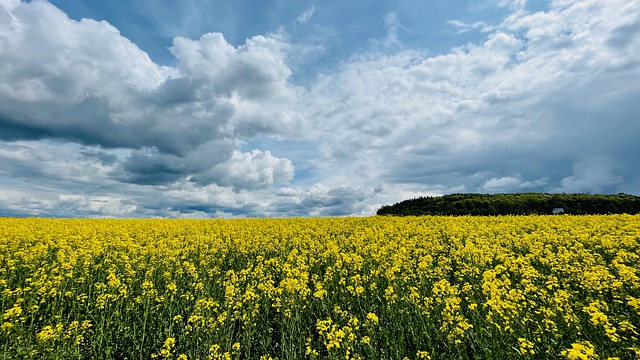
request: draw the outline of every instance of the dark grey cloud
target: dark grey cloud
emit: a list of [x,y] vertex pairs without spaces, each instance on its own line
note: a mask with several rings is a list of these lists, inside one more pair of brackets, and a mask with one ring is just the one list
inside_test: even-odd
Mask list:
[[229,141],[221,140],[219,141],[212,141],[183,156],[164,153],[155,148],[144,148],[132,151],[130,156],[119,163],[113,174],[117,178],[127,182],[139,184],[149,184],[154,185],[171,183],[186,177],[206,172],[216,165],[230,158],[233,152],[234,144]]
[[27,140],[37,140],[45,138],[49,138],[53,137],[51,132],[44,130],[40,129],[36,129],[25,125],[19,124],[15,124],[6,120],[0,119],[0,127],[2,128],[2,132],[0,132],[0,140],[4,141]]
[[[162,67],[152,62],[147,55],[107,23],[84,19],[77,21],[71,20],[62,12],[47,2],[17,3],[3,5],[4,26],[0,38],[6,49],[0,55],[0,75],[5,85],[0,88],[0,124],[3,141],[55,139],[108,149],[132,149],[130,155],[119,160],[112,172],[114,179],[135,184],[161,185],[188,178],[204,185],[215,182],[229,186],[248,187],[270,185],[276,182],[291,180],[293,168],[288,160],[256,157],[251,154],[239,154],[238,136],[251,136],[285,131],[296,116],[286,108],[297,92],[286,82],[291,73],[284,61],[286,43],[276,35],[272,37],[258,36],[247,40],[245,45],[237,48],[230,45],[221,34],[205,34],[198,40],[176,38],[172,50],[179,62],[177,68]],[[239,167],[247,168],[248,174],[265,173],[251,178],[257,182],[222,173],[224,169],[231,171]],[[239,160],[239,165],[224,162]]]
[[640,18],[640,1],[553,1],[531,13],[519,2],[504,2],[504,11],[510,12],[502,22],[479,23],[470,27],[483,39],[434,55],[402,45],[402,14],[382,13],[379,37],[333,67],[306,78],[304,86],[290,83],[307,49],[292,42],[283,31],[249,38],[242,46],[232,46],[221,33],[209,33],[193,39],[176,37],[170,50],[176,60],[175,67],[159,66],[108,23],[89,20],[73,21],[48,2],[2,2],[0,17],[0,95],[0,211],[4,214],[55,216],[333,216],[371,214],[381,205],[417,196],[459,192],[640,192],[639,124],[637,118],[640,89],[640,42],[636,35]]
[[80,151],[81,154],[88,158],[94,159],[98,160],[101,164],[106,166],[113,165],[117,162],[118,158],[116,155],[108,153],[99,149],[92,148],[88,148]]
[[[441,56],[431,57],[407,50],[391,56],[357,58],[317,82],[315,90],[330,100],[318,107],[319,114],[329,119],[322,156],[313,161],[329,169],[338,163],[343,173],[341,179],[367,178],[363,183],[385,182],[389,189],[422,187],[424,191],[456,189],[466,191],[568,191],[615,192],[623,190],[638,193],[640,189],[630,185],[637,176],[638,160],[634,154],[638,148],[635,134],[640,133],[636,117],[640,86],[629,79],[639,78],[640,67],[637,60],[640,45],[632,35],[640,14],[638,2],[628,3],[623,12],[621,3],[584,2],[580,5],[551,3],[547,10],[534,13],[518,11],[491,30],[483,43],[466,45]],[[617,166],[604,169],[593,159],[606,159]],[[382,127],[390,130],[381,135],[369,130]],[[581,19],[594,20],[587,26]]]

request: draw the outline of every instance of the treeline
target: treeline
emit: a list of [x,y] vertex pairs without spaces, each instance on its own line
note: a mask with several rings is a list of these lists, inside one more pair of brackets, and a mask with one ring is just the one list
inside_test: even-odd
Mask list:
[[513,194],[455,194],[433,197],[421,197],[403,201],[395,204],[382,206],[377,212],[378,215],[394,215],[399,216],[422,215],[509,215],[552,214],[556,213],[573,214],[635,214],[640,213],[640,197],[626,194],[609,195],[595,194],[557,194],[535,193],[517,193]]

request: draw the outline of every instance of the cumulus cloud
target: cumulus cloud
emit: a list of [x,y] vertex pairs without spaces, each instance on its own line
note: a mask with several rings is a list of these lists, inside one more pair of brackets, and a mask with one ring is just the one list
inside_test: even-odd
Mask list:
[[615,161],[605,156],[596,156],[598,157],[587,158],[580,161],[574,165],[572,175],[564,178],[560,182],[562,190],[566,192],[601,192],[610,190],[623,182],[623,178],[615,173],[616,168]]
[[[484,192],[502,192],[527,191],[531,189],[536,190],[540,190],[548,185],[548,178],[543,178],[531,181],[525,181],[520,174],[513,176],[506,176],[498,178],[492,178],[486,181],[479,189]],[[483,176],[480,174],[476,174],[478,175]]]
[[[134,150],[129,157],[120,162],[118,178],[135,183],[158,184],[208,172],[215,167],[237,168],[223,162],[239,160],[257,172],[276,174],[270,178],[266,175],[251,177],[261,185],[290,179],[293,166],[281,171],[251,154],[240,154],[237,138],[262,134],[287,132],[298,119],[288,105],[296,99],[296,90],[286,82],[291,73],[284,61],[287,44],[279,35],[253,37],[237,48],[232,46],[218,33],[205,34],[198,41],[177,37],[171,50],[179,62],[176,68],[160,66],[152,62],[146,53],[121,35],[111,24],[85,19],[76,22],[54,6],[44,1],[3,3],[3,16],[7,22],[0,33],[0,40],[5,48],[0,55],[0,77],[4,80],[0,86],[0,125],[8,130],[1,135],[4,141],[51,138],[110,148],[126,148]],[[232,187],[231,181],[239,178],[217,176],[219,180]],[[242,179],[240,186],[247,186],[251,180]],[[214,182],[213,176],[197,176]]]
[[340,185],[336,186],[330,186],[320,183],[315,184],[307,188],[295,187],[283,187],[274,192],[265,189],[232,191],[227,187],[223,187],[216,185],[196,186],[192,183],[184,182],[173,186],[166,194],[175,204],[172,210],[189,211],[197,210],[212,214],[223,213],[235,216],[277,216],[281,217],[300,216],[332,216],[355,215],[371,215],[375,210],[369,205],[378,191],[361,186]]
[[321,183],[317,183],[307,189],[303,189],[295,187],[283,188],[277,193],[278,199],[275,203],[281,209],[294,213],[303,213],[309,216],[337,216],[347,214],[357,214],[366,210],[365,201],[370,199],[377,192],[373,189],[360,186],[342,185],[331,187]]
[[506,189],[515,188],[519,186],[522,182],[522,180],[514,177],[502,177],[500,178],[493,178],[487,181],[482,187],[484,190],[491,191],[502,190]]
[[[462,30],[481,30],[483,40],[462,45],[438,55],[404,46],[398,31],[404,31],[396,13],[390,12],[381,20],[387,31],[333,68],[325,68],[294,87],[290,79],[296,76],[289,64],[302,46],[292,43],[283,31],[249,38],[242,46],[232,46],[221,33],[208,33],[197,38],[175,37],[170,51],[177,61],[174,67],[160,66],[110,24],[86,19],[76,21],[45,1],[0,1],[0,188],[0,209],[9,214],[65,214],[141,216],[314,216],[370,214],[380,205],[417,196],[461,192],[544,191],[637,192],[640,170],[637,111],[640,71],[640,42],[636,35],[640,22],[640,0],[552,0],[544,11],[528,12],[524,1],[500,1],[510,15],[495,24],[448,22]],[[296,21],[300,24],[312,18],[313,6]]]
[[[253,150],[252,152],[246,153],[235,151],[231,156],[228,161],[218,164],[203,175],[205,178],[205,183],[210,182],[214,182],[221,185],[247,189],[262,187],[268,187],[272,185],[286,183],[292,179],[294,174],[294,167],[291,160],[275,157],[268,151]],[[200,177],[194,179],[200,183]],[[211,179],[215,179],[215,181],[207,181]]]
[[[127,173],[121,169],[123,162],[135,157],[159,156],[158,152],[145,150],[143,154],[134,155],[131,151],[104,149],[79,144],[35,141],[20,141],[9,144],[0,143],[0,207],[0,215],[122,217],[132,216],[141,217],[168,216],[206,217],[289,216],[371,214],[374,210],[369,205],[377,191],[363,186],[330,186],[319,184],[309,187],[281,186],[293,176],[293,165],[288,161],[274,156],[268,151],[235,152],[227,159],[202,176],[210,177],[205,179],[180,178],[171,182],[148,179],[123,179],[113,175]],[[152,169],[156,164],[145,165],[141,159],[134,167],[138,177],[167,176],[171,172]],[[164,166],[172,161],[161,161]]]
[[27,194],[15,194],[14,192],[13,197],[4,195],[0,197],[0,205],[3,205],[0,214],[7,216],[27,216],[58,217],[134,217],[145,214],[138,211],[138,206],[131,203],[129,199],[104,196],[58,195],[57,197],[47,198],[38,197]]
[[[431,57],[419,51],[405,50],[392,55],[360,54],[333,72],[324,74],[314,86],[313,93],[318,94],[314,116],[327,119],[322,128],[326,132],[320,157],[314,160],[318,166],[330,168],[338,164],[344,173],[343,180],[367,177],[370,183],[377,181],[421,184],[426,188],[441,185],[446,187],[463,186],[467,189],[491,189],[549,191],[556,190],[568,167],[587,156],[602,155],[615,157],[629,165],[638,163],[633,157],[621,154],[621,149],[638,148],[633,139],[640,130],[637,122],[631,120],[635,102],[640,96],[640,85],[627,79],[636,78],[640,70],[636,58],[640,50],[636,42],[626,43],[624,52],[610,42],[621,37],[619,30],[633,28],[640,12],[639,1],[564,1],[551,3],[548,11],[527,13],[518,1],[503,4],[516,10],[478,44],[468,44],[445,54]],[[627,165],[627,173],[636,167]]]
[[[176,37],[171,50],[178,60],[177,68],[160,66],[152,62],[147,55],[109,24],[86,19],[75,21],[49,3],[41,1],[27,2],[2,2],[3,25],[0,31],[0,41],[5,49],[1,52],[0,119],[3,144],[0,160],[4,165],[2,174],[13,182],[21,181],[34,188],[31,195],[18,189],[2,200],[7,210],[17,214],[19,209],[32,214],[74,214],[91,215],[138,214],[169,213],[177,206],[169,201],[150,201],[146,197],[161,197],[166,186],[186,181],[202,186],[216,185],[233,192],[242,189],[254,189],[287,183],[293,177],[294,167],[290,160],[274,156],[268,151],[255,150],[247,153],[241,151],[239,137],[288,132],[297,119],[288,104],[296,98],[296,89],[286,82],[291,73],[284,61],[288,45],[280,35],[256,36],[237,48],[230,45],[221,34],[206,34],[197,40]],[[38,179],[47,179],[49,189],[37,187]],[[14,184],[2,184],[6,190]]]

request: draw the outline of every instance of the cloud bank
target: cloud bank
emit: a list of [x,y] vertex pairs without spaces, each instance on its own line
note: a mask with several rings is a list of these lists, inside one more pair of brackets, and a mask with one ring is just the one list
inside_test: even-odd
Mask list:
[[[444,54],[430,55],[428,50],[404,46],[402,18],[393,12],[379,18],[388,33],[371,41],[332,68],[307,76],[303,83],[292,81],[308,45],[292,42],[285,29],[249,38],[240,46],[232,46],[221,33],[208,33],[197,38],[175,37],[170,50],[176,61],[176,66],[158,65],[107,21],[73,20],[49,2],[2,0],[0,8],[0,215],[85,216],[316,216],[364,215],[373,213],[378,206],[413,196],[461,192],[640,192],[638,102],[640,98],[640,60],[640,1],[552,0],[544,11],[530,12],[519,2],[501,4],[511,12],[497,24],[476,23],[469,25],[451,18],[450,22],[464,32],[482,27],[483,41],[456,46]],[[304,27],[320,8],[311,7],[292,22]]]

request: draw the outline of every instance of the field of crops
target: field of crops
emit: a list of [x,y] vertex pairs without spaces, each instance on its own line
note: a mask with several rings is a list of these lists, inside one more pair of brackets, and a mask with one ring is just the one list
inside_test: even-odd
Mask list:
[[531,359],[535,358],[606,359],[640,358],[640,215],[585,216],[466,217],[204,220],[110,220],[0,219],[0,308],[1,312],[0,351],[3,359],[348,359]]

